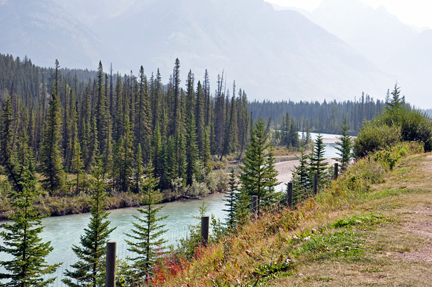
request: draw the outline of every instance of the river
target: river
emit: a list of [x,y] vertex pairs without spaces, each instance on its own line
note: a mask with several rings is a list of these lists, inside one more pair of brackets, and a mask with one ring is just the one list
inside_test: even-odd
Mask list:
[[[57,276],[60,277],[64,270],[69,266],[77,261],[77,258],[70,248],[74,245],[78,245],[84,228],[88,225],[90,217],[89,213],[45,218],[41,221],[45,227],[41,236],[44,241],[51,241],[51,244],[54,249],[47,258],[49,264],[64,262],[57,272]],[[199,216],[199,206],[205,203],[207,207],[207,215],[213,215],[222,221],[225,220],[224,204],[223,199],[225,194],[214,194],[203,199],[171,202],[166,204],[164,208],[159,212],[160,216],[168,215],[169,217],[161,222],[168,231],[164,236],[169,244],[175,244],[178,239],[183,238],[188,234],[188,226],[197,224],[200,222],[192,216]],[[130,232],[132,226],[132,222],[136,221],[133,216],[138,216],[137,208],[125,208],[110,211],[109,219],[111,222],[111,226],[116,227],[109,239],[118,243],[117,257],[124,259],[129,255],[124,239],[128,237],[124,233]],[[334,141],[339,135],[322,134],[326,141],[325,158],[332,158],[336,157],[336,151]],[[285,183],[282,182],[275,190],[279,191],[285,187]],[[7,260],[8,256],[4,253],[0,253],[1,260]],[[311,133],[312,139],[316,138],[317,134]],[[61,286],[58,280],[54,286]],[[0,238],[0,245],[3,243]]]

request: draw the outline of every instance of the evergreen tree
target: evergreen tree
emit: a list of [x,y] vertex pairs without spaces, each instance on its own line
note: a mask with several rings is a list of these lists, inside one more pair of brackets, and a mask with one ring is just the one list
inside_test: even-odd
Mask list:
[[227,217],[227,223],[228,227],[232,230],[234,227],[235,219],[236,197],[236,192],[238,188],[237,186],[236,177],[234,171],[234,169],[231,169],[231,171],[228,186],[229,184],[229,191],[226,196],[225,202],[226,202],[225,206],[228,208],[222,211],[228,212]]
[[61,137],[60,130],[61,126],[60,113],[60,104],[58,94],[59,64],[56,59],[55,82],[52,94],[51,102],[49,103],[48,116],[44,133],[41,156],[42,157],[41,172],[46,178],[42,181],[42,186],[51,193],[57,192],[63,188],[63,169],[60,148]]
[[301,201],[309,195],[309,189],[311,185],[310,176],[308,166],[308,157],[304,148],[300,148],[300,156],[296,156],[299,161],[299,165],[295,166],[292,173],[293,193],[293,205],[295,205]]
[[80,182],[82,185],[82,181],[83,181],[85,176],[84,169],[84,164],[83,164],[80,144],[77,140],[74,144],[74,154],[72,160],[72,172],[76,174],[76,194],[79,194],[80,190]]
[[236,192],[235,209],[235,221],[236,227],[245,225],[248,220],[249,220],[249,216],[251,212],[251,198],[245,189],[242,188],[237,194]]
[[337,138],[340,140],[336,144],[336,149],[338,150],[337,154],[339,157],[334,159],[337,161],[341,164],[340,169],[341,167],[341,172],[345,172],[353,156],[352,155],[352,148],[353,146],[346,118],[343,121],[341,128],[341,137]]
[[251,196],[256,194],[259,203],[258,210],[258,215],[260,210],[259,206],[271,202],[275,194],[275,187],[277,184],[277,172],[275,169],[275,161],[272,150],[272,146],[264,124],[261,120],[258,120],[251,134],[251,140],[246,151],[245,159],[240,167],[241,170],[239,179],[243,189]]
[[67,278],[62,280],[66,285],[75,287],[82,286],[104,286],[105,282],[105,265],[106,245],[109,240],[109,236],[115,228],[109,228],[110,222],[107,220],[109,213],[105,210],[107,194],[104,187],[103,174],[104,172],[102,160],[98,157],[97,164],[93,171],[94,180],[92,184],[91,209],[91,216],[89,225],[84,230],[84,234],[80,238],[80,246],[75,245],[71,248],[79,259],[79,261],[71,266],[72,270],[66,270],[64,274]]
[[138,144],[138,149],[135,160],[135,192],[138,193],[140,192],[141,186],[141,177],[143,174],[143,164],[142,157],[141,144]]
[[14,123],[12,105],[10,96],[8,97],[4,105],[3,109],[1,125],[2,129],[1,131],[0,144],[0,164],[4,167],[6,175],[7,175],[10,183],[15,190],[23,190],[22,184],[18,175],[19,173],[18,166],[14,160],[13,143],[13,121]]
[[210,171],[211,152],[210,141],[210,128],[208,125],[205,129],[204,134],[203,145],[202,158],[202,162],[205,168],[206,168],[206,172],[209,173]]
[[[9,155],[13,152],[5,150],[11,147],[7,142],[10,140],[7,123],[10,119],[10,107],[8,103],[5,109],[6,113],[4,116],[2,136],[6,136],[6,139],[2,138],[2,150],[7,152],[2,157],[2,165],[6,168],[9,179],[13,187],[9,195],[10,201],[13,211],[9,218],[13,224],[8,223],[3,225],[3,229],[0,233],[3,243],[0,247],[0,253],[4,252],[12,256],[12,260],[6,261],[0,260],[0,266],[5,269],[8,273],[0,273],[0,279],[9,279],[13,281],[14,286],[28,287],[33,286],[47,286],[54,282],[55,278],[45,278],[49,275],[54,273],[60,264],[48,265],[45,260],[48,255],[53,249],[50,245],[50,242],[42,242],[40,235],[43,229],[40,215],[34,205],[35,198],[38,194],[36,187],[36,180],[35,173],[27,144],[28,138],[24,130],[21,135],[19,145],[20,152],[18,156],[19,162],[14,161]],[[20,184],[14,184],[15,179]],[[6,142],[6,147],[3,146]]]
[[164,156],[162,152],[163,146],[162,148],[162,143],[159,123],[157,123],[155,129],[153,133],[154,134],[153,141],[152,152],[151,156],[152,164],[154,167],[154,177],[157,178],[161,178],[163,174],[164,170],[163,171]]
[[386,102],[387,107],[385,108],[391,112],[395,112],[396,111],[403,106],[403,105],[405,101],[404,97],[401,97],[400,94],[400,89],[397,85],[397,83],[396,82],[394,89],[391,94],[392,95],[392,99],[391,100]]
[[138,278],[144,277],[146,280],[152,277],[152,267],[155,262],[157,255],[155,250],[167,242],[161,237],[167,230],[163,229],[165,225],[161,225],[159,222],[167,218],[168,216],[157,217],[157,214],[164,206],[155,207],[154,204],[157,203],[156,197],[160,190],[154,190],[158,185],[158,180],[152,176],[154,172],[151,162],[147,168],[147,177],[143,184],[142,191],[145,197],[144,208],[137,209],[141,216],[133,216],[139,223],[133,222],[134,229],[131,229],[131,234],[125,233],[132,240],[125,240],[129,246],[128,250],[135,254],[130,258],[134,263],[132,266],[134,272]]
[[310,160],[309,167],[310,176],[312,177],[314,173],[318,173],[318,184],[321,186],[324,182],[326,178],[325,172],[327,168],[328,164],[328,163],[324,162],[325,160],[324,156],[325,152],[325,146],[323,142],[323,138],[320,132],[317,136],[316,141],[315,139],[314,149],[309,159]]

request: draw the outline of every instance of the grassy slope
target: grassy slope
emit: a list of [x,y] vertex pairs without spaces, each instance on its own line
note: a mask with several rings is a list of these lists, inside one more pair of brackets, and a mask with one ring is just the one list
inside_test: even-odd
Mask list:
[[[432,226],[429,222],[432,215],[432,181],[430,175],[432,171],[432,155],[428,154],[407,156],[399,161],[393,171],[375,169],[376,162],[364,160],[353,170],[342,177],[316,199],[308,201],[296,211],[285,210],[280,213],[268,214],[246,226],[238,236],[224,239],[221,243],[197,252],[197,259],[186,266],[183,272],[179,272],[176,276],[168,277],[166,282],[157,285],[176,286],[390,286],[428,286],[432,277],[432,246]],[[369,181],[363,179],[370,176],[374,179]],[[382,174],[373,178],[374,174]]]

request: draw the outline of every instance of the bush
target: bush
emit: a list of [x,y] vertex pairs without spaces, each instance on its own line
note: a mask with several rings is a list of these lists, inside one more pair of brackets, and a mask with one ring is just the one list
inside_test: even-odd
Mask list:
[[379,117],[376,121],[380,124],[385,124],[391,126],[400,126],[402,139],[404,141],[413,141],[424,142],[426,151],[431,151],[432,145],[432,123],[430,118],[424,113],[418,110],[411,110],[408,108],[401,108],[394,111],[388,111]]
[[373,120],[364,124],[354,142],[354,155],[357,157],[363,157],[372,152],[387,148],[388,146],[392,146],[399,141],[414,141],[424,143],[424,149],[427,153],[432,150],[432,121],[427,115],[420,111],[416,110],[411,110],[408,106],[403,106],[398,108],[388,109],[381,115]]
[[402,138],[401,133],[401,127],[397,126],[389,126],[385,124],[381,124],[374,121],[367,121],[361,129],[358,135],[354,140],[354,154],[356,158],[363,157],[372,152],[380,150],[389,146],[392,146],[401,141]]

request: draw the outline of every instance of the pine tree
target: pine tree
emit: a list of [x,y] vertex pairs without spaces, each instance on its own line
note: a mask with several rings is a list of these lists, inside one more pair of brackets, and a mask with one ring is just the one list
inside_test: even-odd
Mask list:
[[325,146],[323,142],[323,138],[321,134],[319,133],[315,141],[314,148],[314,149],[309,159],[310,160],[309,167],[310,176],[312,177],[314,173],[318,173],[318,184],[321,186],[324,182],[326,178],[325,172],[327,168],[328,164],[328,163],[324,162],[325,160],[324,156],[325,152]]
[[397,85],[397,83],[396,82],[394,89],[391,94],[392,95],[392,99],[391,100],[386,102],[387,107],[385,108],[388,110],[393,113],[403,106],[403,105],[405,101],[404,97],[401,97],[400,94],[400,89]]
[[80,238],[80,246],[75,245],[71,248],[80,260],[71,266],[72,270],[66,270],[64,274],[67,278],[62,280],[66,285],[75,287],[82,286],[104,286],[105,282],[105,263],[106,245],[112,232],[116,228],[109,228],[110,223],[107,219],[109,214],[105,209],[107,196],[104,185],[103,176],[103,165],[102,160],[98,157],[97,164],[93,171],[94,180],[92,184],[91,211],[91,218],[88,227],[84,229],[84,234]]
[[[273,155],[271,142],[269,141],[269,137],[263,122],[258,120],[251,134],[251,140],[246,151],[245,159],[240,167],[241,170],[239,179],[243,189],[251,196],[255,194],[258,198],[259,205],[265,204],[271,202],[274,195],[275,187],[277,184],[277,172],[275,169],[275,160]],[[258,206],[258,215],[260,210]]]
[[[0,273],[0,279],[11,279],[15,286],[27,287],[34,286],[47,286],[55,281],[55,277],[47,278],[47,275],[53,274],[60,264],[48,265],[45,260],[49,253],[54,251],[49,242],[42,242],[40,235],[43,230],[41,217],[34,206],[34,202],[37,195],[35,173],[27,144],[28,138],[24,131],[20,138],[20,142],[21,156],[19,164],[6,157],[2,157],[2,163],[8,170],[12,170],[13,174],[8,174],[10,180],[16,180],[21,184],[17,185],[12,182],[13,188],[9,195],[10,201],[13,211],[9,218],[13,223],[8,223],[3,225],[3,229],[0,233],[3,243],[0,247],[0,253],[4,252],[12,256],[12,260],[6,261],[0,260],[0,266],[5,269],[8,273]],[[14,165],[18,165],[19,173],[14,172],[18,169],[10,167]],[[4,127],[2,135],[7,134]]]
[[130,186],[130,179],[133,175],[133,164],[134,160],[132,148],[133,142],[132,135],[130,129],[129,120],[130,119],[126,118],[125,127],[125,132],[124,136],[121,136],[119,140],[115,146],[114,160],[111,177],[112,177],[115,187],[120,191],[127,192]]
[[56,59],[55,82],[52,94],[51,102],[49,103],[48,116],[44,133],[41,156],[41,173],[46,177],[42,182],[42,186],[51,193],[57,192],[63,188],[63,169],[60,148],[61,137],[60,130],[61,126],[60,111],[60,104],[57,92],[58,91],[59,65],[58,61]]
[[251,198],[248,193],[245,189],[240,189],[240,192],[236,193],[235,208],[235,221],[236,227],[245,225],[248,220],[249,220],[249,216],[251,212]]
[[226,196],[227,197],[223,200],[227,203],[224,205],[228,208],[222,211],[228,212],[227,217],[227,223],[228,227],[232,230],[234,227],[235,219],[236,197],[236,192],[238,188],[237,185],[234,169],[231,169],[231,171],[228,186],[229,184],[229,191]]
[[210,141],[210,128],[208,125],[205,129],[204,134],[203,145],[202,158],[201,156],[202,162],[203,164],[206,169],[206,172],[209,173],[210,171],[211,152]]
[[163,167],[164,160],[162,150],[162,143],[159,123],[157,123],[154,132],[152,151],[151,156],[152,164],[154,167],[154,177],[157,178],[161,178],[164,172]]
[[353,156],[352,155],[352,148],[353,146],[349,132],[349,130],[346,118],[343,121],[341,128],[341,137],[337,138],[340,140],[336,144],[336,149],[338,150],[337,154],[339,157],[334,159],[337,161],[341,164],[340,169],[341,167],[341,172],[345,172]]
[[164,154],[164,163],[163,172],[162,176],[160,180],[160,188],[163,189],[169,189],[172,187],[171,184],[172,179],[175,179],[178,170],[177,165],[176,153],[175,144],[175,140],[174,136],[170,136],[166,145],[164,146],[166,146]]
[[293,204],[295,205],[306,197],[309,193],[309,189],[311,185],[310,176],[308,166],[308,160],[309,158],[304,148],[300,148],[300,156],[296,156],[299,161],[299,165],[295,166],[292,173],[293,193]]
[[12,105],[10,96],[8,97],[4,105],[3,109],[1,125],[2,129],[1,131],[0,144],[0,164],[5,168],[5,172],[8,177],[10,183],[15,190],[22,190],[22,184],[18,176],[19,172],[18,168],[19,168],[14,160],[13,145],[13,121],[14,123]]
[[140,192],[141,184],[141,177],[143,173],[143,165],[142,154],[141,145],[139,142],[135,161],[135,176],[134,174],[135,180],[135,192],[138,194]]
[[75,193],[79,195],[80,189],[80,182],[82,185],[82,181],[83,181],[85,176],[84,169],[84,165],[82,160],[82,156],[80,143],[77,140],[74,144],[74,154],[72,160],[72,172],[76,174],[76,188]]
[[155,262],[157,255],[155,249],[162,246],[167,241],[160,237],[168,230],[163,229],[165,225],[161,225],[159,222],[166,219],[168,216],[157,217],[157,213],[165,206],[154,207],[153,205],[157,202],[156,197],[160,190],[154,190],[158,185],[158,180],[152,176],[154,172],[151,162],[147,168],[147,177],[143,184],[142,192],[145,197],[144,208],[137,209],[141,216],[133,216],[139,223],[133,222],[134,229],[131,229],[131,234],[125,233],[132,240],[125,240],[129,246],[128,250],[135,254],[132,258],[128,258],[134,262],[132,266],[134,272],[138,278],[144,277],[146,280],[152,277],[152,267]]

